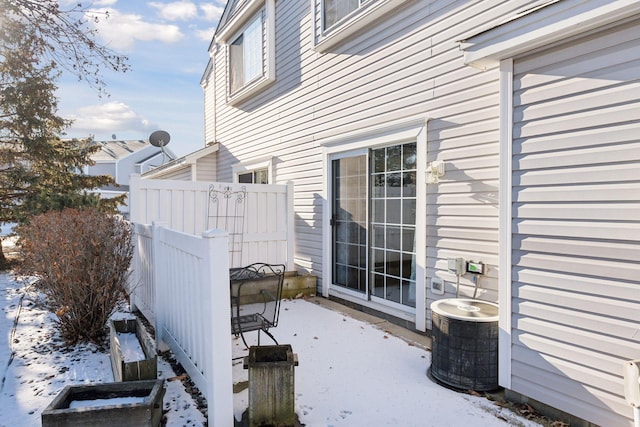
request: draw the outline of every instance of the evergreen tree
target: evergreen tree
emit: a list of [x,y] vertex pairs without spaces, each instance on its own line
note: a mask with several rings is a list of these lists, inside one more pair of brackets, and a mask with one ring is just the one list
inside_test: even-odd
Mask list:
[[0,223],[25,221],[31,216],[48,210],[91,205],[97,205],[107,210],[113,210],[122,199],[99,200],[97,196],[85,192],[114,182],[110,176],[89,176],[82,173],[83,166],[93,164],[89,156],[100,148],[89,141],[67,140],[59,138],[70,122],[58,116],[55,80],[59,74],[56,63],[45,55],[46,46],[42,44],[38,34],[28,22],[20,19],[9,19],[0,9]]

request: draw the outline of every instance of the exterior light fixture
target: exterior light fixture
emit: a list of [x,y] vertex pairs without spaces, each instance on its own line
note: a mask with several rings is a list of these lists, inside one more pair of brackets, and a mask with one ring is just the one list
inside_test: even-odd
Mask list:
[[428,164],[426,174],[426,182],[429,184],[435,184],[439,183],[440,179],[445,175],[445,162],[440,160],[436,160]]

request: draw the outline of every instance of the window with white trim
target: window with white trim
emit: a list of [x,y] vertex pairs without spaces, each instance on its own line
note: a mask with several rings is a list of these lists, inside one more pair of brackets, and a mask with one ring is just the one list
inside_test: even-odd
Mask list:
[[233,179],[235,183],[266,184],[270,184],[272,180],[273,165],[272,158],[260,159],[247,162],[243,162],[232,165]]
[[264,184],[268,184],[268,168],[260,169],[239,173],[237,174],[238,179],[238,183]]
[[227,79],[227,100],[230,105],[234,105],[256,94],[275,81],[275,0],[248,0],[242,7],[225,25],[216,35],[216,42],[226,45]]
[[314,7],[314,14],[317,18],[318,23],[314,28],[314,36],[315,40],[314,49],[320,52],[324,52],[343,42],[365,28],[374,28],[375,22],[394,12],[409,0],[312,0]]
[[248,84],[260,77],[264,76],[264,60],[263,13],[261,10],[249,23],[242,33],[233,40],[229,45],[229,81],[230,89],[229,91],[232,96]]
[[330,28],[356,10],[369,0],[322,0],[323,6],[323,30],[331,29]]

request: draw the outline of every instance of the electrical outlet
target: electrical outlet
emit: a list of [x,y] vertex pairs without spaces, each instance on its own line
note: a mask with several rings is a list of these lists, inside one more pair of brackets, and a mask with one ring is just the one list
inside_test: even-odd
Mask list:
[[462,275],[465,271],[465,262],[463,258],[449,258],[448,261],[448,271],[451,273],[458,275]]
[[437,277],[433,277],[431,280],[431,292],[434,294],[440,295],[444,295],[445,292],[444,287],[444,282],[441,278]]
[[469,273],[480,274],[484,274],[485,270],[485,266],[482,262],[478,262],[468,261],[467,264],[466,271]]

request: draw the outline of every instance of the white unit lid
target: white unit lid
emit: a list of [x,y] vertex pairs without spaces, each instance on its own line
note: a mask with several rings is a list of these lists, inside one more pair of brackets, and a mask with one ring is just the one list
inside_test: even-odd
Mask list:
[[487,322],[498,321],[498,305],[491,302],[472,299],[450,298],[436,301],[431,304],[431,310],[439,315],[455,319],[476,322]]

